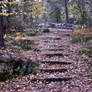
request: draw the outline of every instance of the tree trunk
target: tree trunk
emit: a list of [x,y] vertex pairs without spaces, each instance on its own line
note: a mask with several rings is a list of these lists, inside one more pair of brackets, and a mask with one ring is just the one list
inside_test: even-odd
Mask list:
[[[3,39],[4,35],[3,24],[3,17],[4,16],[0,15],[0,46],[4,46],[4,37]],[[0,5],[0,14],[2,11],[2,7],[1,9],[2,5]],[[4,1],[2,0],[0,0],[0,1]]]
[[[9,14],[7,17],[7,24],[4,26],[6,26],[6,30],[9,29],[10,29],[10,16]],[[10,14],[11,12],[11,5],[7,5],[8,9],[8,13]],[[14,0],[8,0],[8,2],[12,2]]]
[[68,0],[65,0],[65,9],[66,19],[66,23],[69,23],[69,19],[68,10],[67,4]]

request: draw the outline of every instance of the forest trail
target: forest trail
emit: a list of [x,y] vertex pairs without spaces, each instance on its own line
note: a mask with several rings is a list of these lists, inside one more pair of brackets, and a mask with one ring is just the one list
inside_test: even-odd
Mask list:
[[[28,75],[17,81],[11,82],[8,87],[6,87],[5,91],[2,92],[92,92],[92,86],[90,83],[89,85],[89,80],[87,76],[89,73],[88,69],[88,65],[86,61],[84,61],[87,57],[88,56],[77,54],[79,53],[75,52],[81,48],[81,46],[76,44],[71,44],[70,39],[71,41],[70,35],[72,32],[72,30],[62,29],[56,29],[52,28],[54,29],[50,29],[50,33],[46,33],[41,36],[35,37],[29,37],[29,39],[34,40],[37,45],[35,51],[35,52],[37,56],[36,58],[39,60],[39,66],[38,73],[35,75],[31,75],[33,74]],[[29,55],[31,54],[29,50],[27,54]],[[11,90],[13,91],[10,91]]]
[[[73,63],[71,62],[73,61],[64,59],[67,58],[70,54],[71,56],[71,52],[67,49],[69,48],[68,45],[65,44],[65,40],[63,40],[68,38],[66,37],[69,36],[72,32],[72,30],[69,31],[69,29],[66,33],[66,30],[62,29],[64,30],[50,29],[50,33],[45,34],[45,36],[40,39],[40,41],[38,43],[38,48],[40,51],[38,58],[39,56],[39,65],[40,63],[39,71],[40,75],[39,73],[33,80],[34,81],[39,81],[48,83],[53,82],[58,82],[67,81],[72,79],[72,78],[71,74],[70,76],[68,72],[70,68],[68,67]],[[67,41],[69,40],[66,40],[66,42]]]

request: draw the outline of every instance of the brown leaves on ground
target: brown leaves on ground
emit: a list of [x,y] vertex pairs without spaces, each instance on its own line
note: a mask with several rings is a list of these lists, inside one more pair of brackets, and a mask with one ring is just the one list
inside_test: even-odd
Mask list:
[[79,29],[74,31],[73,34],[74,35],[76,36],[80,34],[80,35],[87,36],[92,36],[92,28],[87,28],[89,29],[84,28],[86,29]]

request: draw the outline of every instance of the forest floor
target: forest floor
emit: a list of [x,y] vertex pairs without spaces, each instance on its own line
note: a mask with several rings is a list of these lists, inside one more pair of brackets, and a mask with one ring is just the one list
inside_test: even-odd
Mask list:
[[[35,49],[26,51],[21,51],[23,52],[16,51],[16,53],[10,50],[11,51],[7,51],[13,56],[11,57],[19,58],[26,57],[32,59],[37,59],[39,62],[39,68],[37,72],[37,74],[31,74],[21,77],[16,78],[11,80],[12,81],[8,81],[0,83],[0,92],[92,92],[92,80],[88,77],[90,74],[88,60],[90,59],[84,54],[82,54],[78,53],[78,49],[79,51],[82,47],[81,45],[77,44],[72,44],[70,41],[71,39],[69,35],[72,33],[71,30],[63,29],[57,30],[59,29],[49,29],[51,30],[50,33],[46,33],[40,36],[29,37],[26,39],[34,40],[35,44],[36,44]],[[4,50],[3,53],[6,53]]]

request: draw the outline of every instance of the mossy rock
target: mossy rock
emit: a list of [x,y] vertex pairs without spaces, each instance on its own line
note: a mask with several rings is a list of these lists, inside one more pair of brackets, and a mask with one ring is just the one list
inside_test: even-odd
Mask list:
[[38,66],[38,62],[36,61],[32,62],[34,61],[21,60],[23,59],[16,60],[11,58],[7,58],[3,59],[0,58],[0,81],[6,81],[7,80],[15,77],[20,76],[26,75],[32,73],[36,73]]

